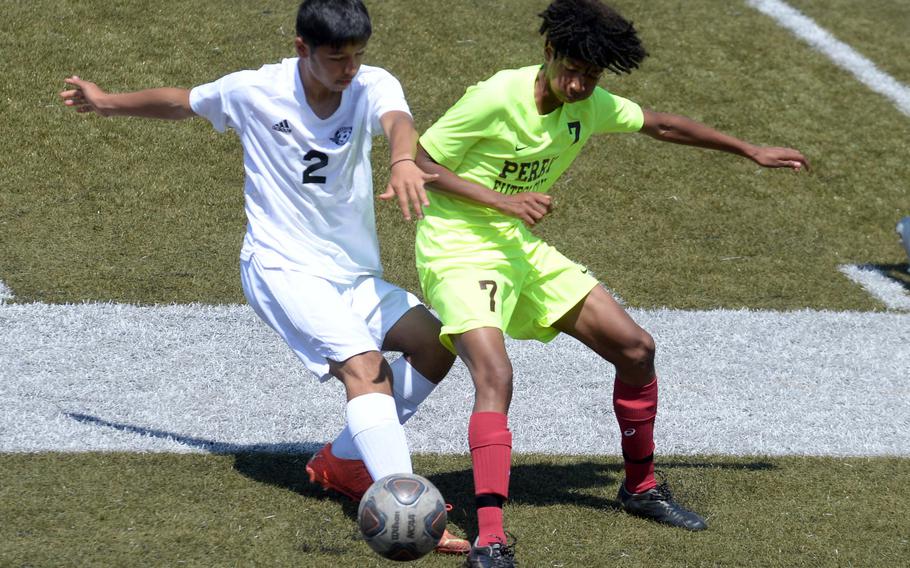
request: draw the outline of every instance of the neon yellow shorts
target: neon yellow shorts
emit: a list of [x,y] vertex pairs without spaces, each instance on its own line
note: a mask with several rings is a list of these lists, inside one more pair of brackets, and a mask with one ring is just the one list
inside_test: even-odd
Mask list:
[[439,340],[451,351],[455,350],[450,336],[483,327],[496,327],[515,339],[535,339],[542,342],[552,341],[560,332],[551,326],[588,295],[598,282],[584,267],[568,259],[553,247],[528,232],[519,243],[510,243],[509,250],[485,251],[481,254],[450,255],[430,260],[424,257],[418,265],[418,273],[425,298],[439,316],[443,324]]

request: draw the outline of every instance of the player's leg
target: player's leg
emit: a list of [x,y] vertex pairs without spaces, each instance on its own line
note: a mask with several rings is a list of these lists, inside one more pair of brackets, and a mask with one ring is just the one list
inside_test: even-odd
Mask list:
[[[418,408],[430,395],[436,387],[438,383],[428,379],[412,365],[405,355],[395,360],[390,366],[393,378],[392,395],[394,399],[399,422],[403,425],[415,414]],[[330,450],[335,457],[346,460],[360,460],[360,454],[353,442],[350,429],[347,425],[331,443]]]
[[475,498],[478,520],[478,535],[474,546],[481,549],[494,545],[503,546],[506,542],[502,507],[508,495],[511,460],[512,435],[508,427],[507,415],[511,400],[513,383],[512,365],[506,352],[503,334],[499,328],[483,327],[452,336],[456,350],[469,371],[475,386],[475,400],[468,430],[475,486]]
[[[696,530],[706,526],[700,517],[680,507],[669,498],[667,493],[657,490],[653,475],[653,428],[657,402],[657,386],[654,369],[654,342],[650,335],[638,326],[626,312],[586,269],[568,259],[552,247],[541,241],[529,241],[527,251],[529,261],[535,268],[532,279],[525,284],[508,333],[515,338],[533,338],[547,342],[560,332],[571,334],[615,366],[614,409],[620,428],[627,480],[621,484],[620,497],[626,510],[664,522]],[[632,488],[633,493],[626,489],[626,482]]]
[[411,472],[410,455],[391,392],[391,369],[378,350],[379,345],[362,318],[352,310],[348,291],[336,284],[301,272],[263,265],[255,256],[241,264],[241,275],[245,295],[257,314],[282,337],[311,371],[324,381],[335,375],[344,383],[347,395],[346,416],[354,442],[372,476],[377,478],[394,473]]
[[[413,295],[378,278],[363,278],[355,287],[351,300],[354,311],[362,315],[370,331],[385,351],[398,351],[403,354],[391,364],[393,376],[393,392],[400,423],[404,424],[416,411],[418,407],[431,393],[448,372],[454,361],[454,355],[439,342],[441,324]],[[359,455],[351,440],[349,429],[344,429],[330,446],[334,456],[345,459],[358,459]]]
[[[455,360],[455,355],[445,348],[439,340],[441,322],[421,304],[411,308],[399,318],[385,336],[383,350],[402,352],[402,356],[395,360],[391,365],[394,374],[393,391],[398,410],[399,419],[403,425],[417,410],[420,405],[433,391],[439,382],[446,376]],[[435,549],[437,553],[456,554],[467,554],[470,550],[470,543],[446,529]]]
[[443,346],[439,339],[442,323],[422,305],[409,309],[394,325],[386,335],[383,345],[384,350],[401,352],[411,366],[424,378],[431,383],[437,384],[447,375],[455,360],[455,355]]
[[653,468],[653,430],[657,407],[657,384],[654,366],[654,342],[650,335],[637,324],[601,285],[594,287],[586,297],[555,323],[554,327],[576,338],[614,365],[616,372],[613,395],[613,405],[622,436],[621,440],[626,472],[625,486],[631,493],[640,493],[656,486]]
[[330,360],[330,372],[344,384],[348,401],[346,407],[346,427],[349,431],[354,444],[373,480],[395,473],[412,473],[411,461],[404,430],[399,420],[395,401],[392,395],[392,371],[388,363],[379,351],[368,351],[339,362]]
[[522,300],[513,321],[525,327],[507,330],[514,337],[528,337],[546,341],[561,331],[577,338],[615,366],[614,408],[622,434],[622,446],[629,489],[634,492],[647,491],[655,486],[653,471],[653,421],[656,414],[657,394],[654,366],[654,343],[649,334],[639,327],[586,269],[568,259],[548,244],[538,241],[527,251],[529,260],[535,267],[534,278],[524,287]]
[[518,292],[513,282],[521,282],[527,269],[526,263],[495,256],[491,258],[445,259],[437,262],[417,264],[424,293],[443,323],[440,340],[460,356],[470,372],[475,385],[475,405],[468,426],[469,444],[473,465],[478,522],[478,534],[468,558],[470,565],[487,560],[512,558],[503,527],[502,506],[508,495],[512,435],[508,428],[507,414],[511,400],[512,386],[512,367],[507,355],[502,330],[512,316]]
[[626,478],[620,486],[619,499],[627,511],[665,523],[691,530],[701,530],[707,527],[704,519],[674,502],[666,486],[658,487],[654,477],[654,423],[657,411],[657,380],[654,368],[655,345],[652,337],[638,325],[602,286],[596,285],[586,297],[556,322],[554,327],[578,339],[616,367],[613,400],[614,410],[620,428]]
[[[393,378],[393,395],[399,423],[403,425],[416,411],[418,406],[431,394],[436,385],[446,374],[454,361],[454,355],[439,343],[440,323],[413,295],[378,278],[369,277],[358,280],[346,296],[355,314],[362,318],[375,342],[382,345],[382,350],[399,351],[404,354],[388,366]],[[349,421],[338,436],[313,456],[306,466],[311,481],[340,492],[355,500],[359,500],[374,479],[366,469],[359,446],[355,442],[352,428],[357,425]],[[469,551],[470,543],[446,530],[435,551],[450,554],[463,554]]]

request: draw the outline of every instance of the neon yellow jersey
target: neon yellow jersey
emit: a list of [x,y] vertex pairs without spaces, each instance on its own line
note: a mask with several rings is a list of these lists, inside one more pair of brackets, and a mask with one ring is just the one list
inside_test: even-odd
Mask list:
[[[518,69],[501,71],[489,79],[468,88],[463,97],[423,134],[419,142],[434,160],[464,179],[505,194],[533,191],[545,193],[571,164],[590,136],[599,133],[637,132],[643,126],[643,112],[638,104],[597,87],[591,97],[577,103],[565,104],[545,116],[539,115],[534,97],[535,82],[540,65]],[[437,258],[484,250],[502,250],[503,241],[525,232],[521,221],[476,203],[433,192],[429,195],[431,204],[424,209],[425,217],[418,225],[417,254],[418,264]]]

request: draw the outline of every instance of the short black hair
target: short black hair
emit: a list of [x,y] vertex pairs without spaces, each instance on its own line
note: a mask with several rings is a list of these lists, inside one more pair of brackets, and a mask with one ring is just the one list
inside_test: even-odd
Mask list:
[[304,0],[299,6],[296,23],[296,33],[312,48],[327,45],[337,48],[347,45],[367,42],[373,32],[368,11],[361,0]]
[[628,73],[637,68],[648,54],[642,44],[632,23],[623,18],[618,12],[598,0],[555,0],[539,15],[543,20],[540,31],[554,50],[556,57],[567,57],[589,63],[616,73]]

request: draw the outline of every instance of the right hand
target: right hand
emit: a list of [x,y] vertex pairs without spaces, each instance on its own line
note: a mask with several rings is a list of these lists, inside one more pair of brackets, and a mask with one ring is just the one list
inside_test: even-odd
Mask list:
[[423,219],[423,207],[430,205],[426,194],[425,185],[438,179],[438,174],[428,174],[418,167],[415,161],[407,159],[400,161],[392,166],[390,180],[384,193],[379,196],[380,199],[387,200],[397,197],[404,219],[410,221],[412,208],[417,219]]
[[554,204],[551,196],[543,193],[533,192],[525,192],[512,195],[503,195],[496,206],[499,211],[507,215],[519,218],[528,226],[533,226],[547,214],[553,210]]
[[83,113],[90,112],[95,112],[102,116],[107,116],[108,113],[102,108],[101,102],[107,94],[93,82],[83,80],[77,76],[73,76],[64,80],[66,84],[74,86],[75,88],[62,91],[59,95],[63,100],[63,104],[70,107],[75,107],[77,112]]

